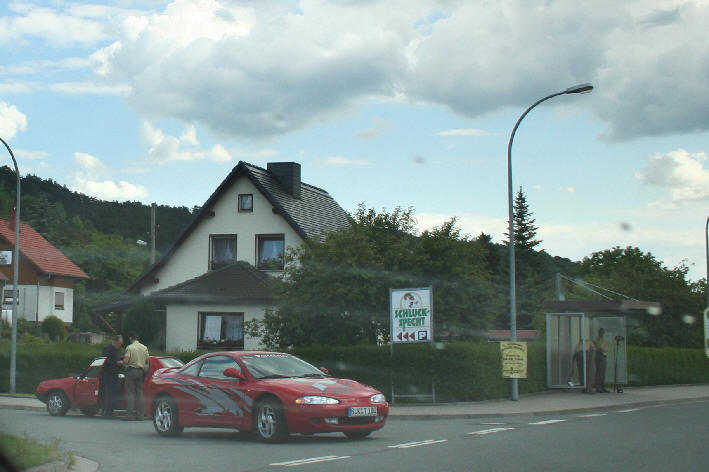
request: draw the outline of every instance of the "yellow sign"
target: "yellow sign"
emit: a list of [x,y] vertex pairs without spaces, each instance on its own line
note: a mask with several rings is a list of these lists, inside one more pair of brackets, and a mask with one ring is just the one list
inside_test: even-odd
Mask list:
[[504,341],[500,343],[502,359],[502,370],[503,378],[527,378],[527,342],[509,341]]

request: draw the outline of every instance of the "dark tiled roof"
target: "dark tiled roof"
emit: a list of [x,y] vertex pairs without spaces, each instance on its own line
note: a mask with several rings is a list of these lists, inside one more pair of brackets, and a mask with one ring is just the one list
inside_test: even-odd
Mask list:
[[139,290],[140,284],[163,265],[205,217],[209,215],[213,205],[230,186],[237,177],[244,176],[250,179],[276,209],[305,241],[319,241],[329,232],[344,228],[349,225],[349,216],[327,192],[321,189],[301,182],[301,199],[296,198],[289,194],[277,180],[268,170],[240,161],[213,193],[201,208],[187,228],[175,241],[172,246],[161,259],[143,273],[125,292],[130,293]]
[[[21,255],[25,257],[40,273],[80,278],[90,278],[82,270],[55,247],[26,223],[20,223],[20,244],[19,248]],[[11,227],[8,219],[0,219],[0,236],[10,244],[14,246],[15,236],[15,230]]]
[[257,301],[268,301],[272,299],[267,287],[269,276],[259,271],[248,263],[243,261],[238,262],[167,288],[152,293],[148,298],[161,303],[205,303],[214,304]]
[[244,164],[245,169],[250,173],[257,182],[257,184],[271,202],[281,210],[293,227],[307,240],[321,240],[328,233],[346,227],[349,223],[349,218],[347,214],[339,205],[326,191],[307,184],[301,183],[301,199],[293,198],[269,172],[262,168],[248,164]]

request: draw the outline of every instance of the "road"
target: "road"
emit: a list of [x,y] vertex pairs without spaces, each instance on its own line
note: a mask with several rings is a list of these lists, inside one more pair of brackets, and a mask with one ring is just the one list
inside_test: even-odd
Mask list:
[[337,471],[493,471],[623,471],[638,470],[644,472],[675,470],[704,472],[709,462],[709,449],[706,444],[709,433],[709,400],[640,408],[614,409],[600,413],[535,416],[510,416],[478,420],[466,419],[390,420],[386,427],[363,440],[348,440],[341,435],[295,436],[287,443],[272,445],[259,443],[248,435],[229,430],[189,429],[179,438],[158,438],[150,421],[134,422],[89,418],[74,414],[63,417],[51,417],[45,412],[34,410],[0,410],[0,426],[2,430],[45,440],[61,438],[61,446],[101,464],[100,471],[144,470],[149,471],[227,471],[298,470],[308,472]]

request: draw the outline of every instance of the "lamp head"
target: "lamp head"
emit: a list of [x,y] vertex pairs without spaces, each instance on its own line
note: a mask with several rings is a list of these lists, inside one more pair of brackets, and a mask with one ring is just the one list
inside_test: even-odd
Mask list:
[[592,91],[594,87],[591,83],[584,83],[567,88],[564,93],[566,94],[583,93],[588,93]]

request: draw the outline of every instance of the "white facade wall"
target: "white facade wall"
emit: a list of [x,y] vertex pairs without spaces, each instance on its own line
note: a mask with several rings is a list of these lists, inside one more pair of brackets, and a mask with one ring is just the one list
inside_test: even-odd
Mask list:
[[[284,234],[284,247],[297,247],[304,243],[302,239],[282,216],[273,213],[271,204],[246,176],[242,176],[234,181],[212,208],[205,211],[214,211],[216,216],[204,218],[169,259],[152,277],[160,280],[155,284],[148,284],[140,290],[143,295],[172,286],[201,275],[209,271],[210,243],[210,235],[237,234],[237,250],[236,259],[246,261],[255,266],[257,256],[256,235],[269,234]],[[253,212],[238,212],[238,194],[253,194]],[[172,339],[168,332],[167,339]],[[168,312],[168,319],[172,318]]]
[[[171,352],[196,350],[197,344],[199,312],[244,312],[244,323],[254,319],[263,319],[266,307],[262,305],[168,305],[166,309],[166,351]],[[259,340],[246,336],[244,340],[244,350],[255,350],[263,348]]]
[[[42,322],[47,316],[52,315],[56,316],[66,323],[73,323],[73,289],[62,287],[47,286],[27,285],[18,285],[19,296],[18,311],[18,316],[32,322],[37,321]],[[55,292],[64,292],[64,310],[55,309]],[[12,304],[2,304],[3,311],[12,310]],[[12,284],[6,284],[3,290],[12,290]]]

